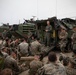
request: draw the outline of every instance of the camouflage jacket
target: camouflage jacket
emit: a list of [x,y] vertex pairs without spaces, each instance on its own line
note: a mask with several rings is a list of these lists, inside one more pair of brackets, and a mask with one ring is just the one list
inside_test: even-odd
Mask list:
[[59,39],[64,39],[64,40],[68,38],[68,33],[66,32],[60,32],[59,35]]
[[18,45],[20,46],[18,46],[21,54],[24,55],[28,54],[28,50],[29,44],[25,42],[23,42]]
[[43,66],[42,62],[37,60],[34,60],[30,62],[30,68],[29,73],[30,75],[34,75],[37,74],[37,70]]
[[38,75],[66,75],[65,67],[60,63],[49,63],[51,64],[47,64],[43,66],[43,67],[38,70]]
[[19,72],[19,67],[15,59],[10,56],[7,56],[5,59],[4,64],[4,68],[9,68],[16,72]]
[[66,71],[67,75],[76,75],[76,69],[72,68],[66,67]]
[[41,44],[37,41],[35,41],[31,43],[30,46],[30,50],[32,55],[40,54],[41,52]]

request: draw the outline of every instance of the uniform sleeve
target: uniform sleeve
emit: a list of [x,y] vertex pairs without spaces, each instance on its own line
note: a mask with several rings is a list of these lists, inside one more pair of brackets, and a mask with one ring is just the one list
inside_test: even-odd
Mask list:
[[45,75],[45,71],[43,67],[39,68],[41,69],[38,69],[37,73],[39,74],[37,75]]
[[76,37],[76,33],[73,33],[72,37],[71,35],[71,39],[75,39]]

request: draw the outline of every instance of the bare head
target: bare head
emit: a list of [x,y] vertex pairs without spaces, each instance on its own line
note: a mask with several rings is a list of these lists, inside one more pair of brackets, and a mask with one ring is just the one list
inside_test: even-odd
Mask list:
[[47,25],[50,25],[50,21],[47,21]]
[[48,60],[51,62],[56,62],[57,60],[57,56],[55,52],[50,52],[48,56]]

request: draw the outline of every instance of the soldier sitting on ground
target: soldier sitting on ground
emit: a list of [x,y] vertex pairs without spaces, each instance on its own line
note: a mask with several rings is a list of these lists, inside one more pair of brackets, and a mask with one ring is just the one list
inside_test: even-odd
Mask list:
[[7,68],[12,69],[14,75],[18,75],[20,70],[16,60],[16,53],[12,51],[10,55],[11,56],[7,56],[4,61],[4,68]]
[[22,57],[23,56],[28,56],[28,52],[29,44],[27,43],[27,39],[25,38],[24,40],[24,38],[20,41],[22,41],[19,45],[19,51]]
[[30,62],[30,66],[29,75],[37,75],[37,70],[43,66],[43,63],[41,61],[42,59],[40,55],[35,55],[34,58],[34,60]]
[[38,70],[38,75],[66,75],[66,71],[64,66],[59,62],[57,62],[57,57],[56,53],[52,52],[50,52],[48,56],[49,64],[45,64],[43,67]]
[[66,67],[66,71],[67,75],[76,75],[76,58],[70,58],[68,66]]
[[34,55],[42,53],[41,52],[41,46],[40,39],[39,38],[35,38],[37,39],[30,44],[30,49],[31,55]]
[[2,47],[2,50],[1,51],[5,59],[8,55],[9,55],[7,51],[7,47]]

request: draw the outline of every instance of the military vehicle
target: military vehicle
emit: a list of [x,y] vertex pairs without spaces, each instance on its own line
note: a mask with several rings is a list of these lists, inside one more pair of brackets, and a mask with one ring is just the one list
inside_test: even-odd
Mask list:
[[[27,37],[29,31],[30,31],[34,34],[36,34],[40,39],[41,37],[41,40],[44,44],[44,42],[45,28],[47,24],[46,23],[47,20],[49,20],[51,25],[52,25],[53,29],[52,33],[51,34],[51,39],[52,39],[51,43],[55,46],[57,46],[58,42],[59,42],[58,33],[58,32],[62,26],[63,27],[66,28],[67,32],[68,30],[69,37],[68,35],[69,41],[73,32],[72,31],[73,26],[76,25],[76,21],[72,19],[66,18],[60,20],[55,17],[51,17],[53,18],[47,18],[49,19],[43,20],[29,21],[22,23],[24,24],[20,24],[16,25],[18,24],[11,25],[10,29],[11,27],[11,33],[16,37],[20,38],[25,37],[23,38]],[[8,31],[9,27],[10,26],[3,26],[1,27],[0,28],[0,32],[1,32],[5,29],[7,29]]]
[[36,31],[36,25],[33,23],[27,23],[25,24],[13,25],[12,30],[12,34],[16,36],[23,37],[27,37],[29,32],[29,31],[33,33],[37,32]]
[[46,20],[42,20],[36,21],[37,25],[38,33],[40,38],[42,38],[43,43],[44,41],[45,28],[47,24],[46,23],[47,20],[49,20],[51,25],[52,25],[53,29],[52,33],[50,33],[51,35],[51,40],[52,38],[51,44],[53,45],[50,45],[56,47],[56,51],[57,49],[58,48],[59,50],[58,46],[59,48],[58,44],[59,40],[58,34],[59,30],[63,27],[67,30],[68,34],[68,42],[66,48],[66,50],[70,50],[72,47],[71,48],[71,43],[72,39],[71,41],[71,36],[73,33],[73,29],[72,31],[73,26],[75,26],[76,25],[76,21],[72,19],[68,18],[65,18],[60,20],[55,17],[51,17],[53,18],[49,18]]
[[7,32],[11,31],[11,34],[15,36],[17,38],[23,38],[27,37],[29,31],[33,33],[37,32],[36,31],[36,27],[35,23],[27,23],[23,24],[19,24],[9,25],[2,25],[0,28],[0,37],[2,33],[4,30],[7,30]]

